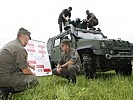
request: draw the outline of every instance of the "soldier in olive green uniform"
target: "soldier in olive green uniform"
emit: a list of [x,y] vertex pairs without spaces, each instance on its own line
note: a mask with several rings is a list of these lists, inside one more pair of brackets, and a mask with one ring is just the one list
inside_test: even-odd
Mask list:
[[32,68],[34,68],[34,67],[28,64],[27,61],[27,52],[24,47],[26,46],[29,40],[30,39],[31,39],[29,31],[23,28],[20,28],[17,35],[17,39],[10,42],[5,45],[0,51],[0,87],[12,87],[17,93],[17,91],[21,91],[25,90],[34,86],[38,83],[35,73],[34,73],[30,70],[30,66]]
[[69,40],[67,39],[63,39],[61,45],[61,47],[63,51],[61,58],[59,61],[58,66],[57,64],[57,68],[53,69],[53,74],[59,76],[64,77],[62,78],[67,78],[69,81],[69,83],[72,79],[72,83],[76,83],[76,76],[77,74],[80,70],[81,63],[80,62],[80,58],[76,50],[75,50],[71,48],[70,47]]

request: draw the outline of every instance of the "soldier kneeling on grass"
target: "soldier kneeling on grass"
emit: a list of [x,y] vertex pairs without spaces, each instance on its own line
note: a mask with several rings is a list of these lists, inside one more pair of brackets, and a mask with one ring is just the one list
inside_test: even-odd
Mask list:
[[69,80],[70,83],[72,80],[72,83],[76,84],[76,78],[77,74],[80,70],[81,63],[80,62],[80,58],[76,50],[75,50],[71,48],[70,47],[70,40],[68,39],[63,39],[61,42],[61,48],[63,52],[62,51],[62,55],[58,63],[57,67],[53,69],[53,74],[59,76],[60,76]]
[[24,47],[26,46],[28,42],[31,38],[30,35],[31,33],[27,30],[23,28],[20,28],[17,35],[17,39],[14,40],[6,44],[0,51],[0,92],[5,91],[7,94],[10,90],[11,93],[15,93],[20,92],[32,87],[36,86],[38,83],[38,81],[36,77],[35,73],[33,73],[30,69],[30,68],[34,69],[34,67],[28,64],[27,61],[27,52]]

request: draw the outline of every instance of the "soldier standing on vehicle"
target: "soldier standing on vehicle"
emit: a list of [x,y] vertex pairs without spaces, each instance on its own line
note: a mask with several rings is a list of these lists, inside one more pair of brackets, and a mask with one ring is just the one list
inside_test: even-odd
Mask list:
[[71,13],[72,7],[67,8],[69,9],[64,9],[60,14],[58,19],[59,29],[61,34],[62,32],[62,22],[65,27],[67,21],[68,22],[69,22],[71,17]]
[[98,23],[98,20],[94,14],[89,12],[89,10],[86,10],[87,18],[87,24],[88,28],[95,30],[94,29],[96,28],[92,27],[98,25],[99,21]]
[[53,74],[59,76],[60,76],[69,80],[69,82],[72,81],[72,83],[76,84],[76,76],[77,74],[80,70],[81,65],[80,60],[80,58],[76,50],[75,50],[71,48],[70,47],[70,42],[69,44],[70,40],[68,39],[63,39],[61,43],[61,47],[63,52],[61,58],[58,63],[57,68],[54,68],[53,70]]
[[38,83],[35,73],[33,73],[30,69],[30,68],[34,69],[34,66],[29,65],[27,62],[27,52],[24,47],[26,46],[29,40],[30,39],[31,39],[30,35],[31,33],[27,30],[23,28],[20,28],[17,35],[17,39],[14,40],[6,44],[0,51],[0,87],[11,87],[13,88],[15,92],[17,92],[25,90],[34,86]]

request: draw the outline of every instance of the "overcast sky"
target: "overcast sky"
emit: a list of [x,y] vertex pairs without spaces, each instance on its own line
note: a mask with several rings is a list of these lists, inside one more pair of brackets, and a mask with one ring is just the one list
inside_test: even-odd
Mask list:
[[108,38],[116,38],[114,39],[120,38],[124,40],[129,40],[127,41],[133,42],[133,0],[0,0],[0,38],[4,38],[10,40],[15,39],[19,28],[23,27],[29,30],[32,34],[32,39],[38,40],[46,42],[48,38],[56,35],[59,34],[58,24],[57,20],[58,20],[59,13],[64,9],[69,7],[70,5],[73,9],[72,11],[72,15],[71,19],[79,18],[83,19],[87,17],[86,16],[85,10],[88,9],[96,15],[96,16],[99,20],[99,25],[96,27],[99,27]]

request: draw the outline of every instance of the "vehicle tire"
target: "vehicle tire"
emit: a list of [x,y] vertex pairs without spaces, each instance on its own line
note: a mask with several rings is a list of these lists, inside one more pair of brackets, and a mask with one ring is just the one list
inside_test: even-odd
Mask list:
[[126,76],[132,75],[132,65],[130,60],[123,60],[125,61],[121,61],[119,64],[117,69],[115,70],[116,74],[118,74]]
[[90,55],[87,54],[83,55],[83,56],[82,60],[83,58],[83,63],[82,64],[84,68],[85,76],[87,78],[95,78],[96,74],[95,71],[94,60],[95,62],[93,55],[94,54],[88,54]]
[[131,61],[128,61],[124,64],[126,65],[122,67],[124,67],[123,70],[123,75],[127,75],[125,76],[130,75],[132,74],[132,66]]

